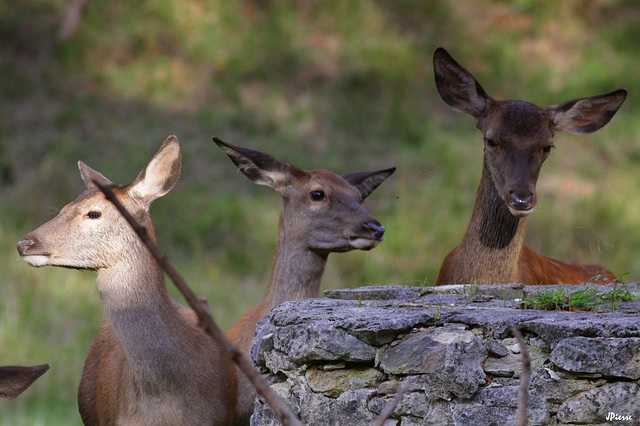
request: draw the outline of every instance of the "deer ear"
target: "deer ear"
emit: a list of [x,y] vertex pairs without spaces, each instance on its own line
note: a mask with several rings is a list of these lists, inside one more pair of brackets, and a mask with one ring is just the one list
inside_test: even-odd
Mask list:
[[618,110],[626,99],[627,93],[626,89],[620,89],[606,94],[568,101],[554,106],[546,107],[552,114],[554,126],[554,130],[577,134],[586,134],[591,133],[601,128],[608,123]]
[[21,366],[4,366],[0,367],[0,398],[7,399],[13,399],[25,390],[51,367],[47,364],[42,365],[25,367]]
[[87,165],[81,161],[78,161],[78,166],[83,180],[87,188],[95,188],[96,186],[94,182],[97,182],[103,185],[108,187],[113,186],[113,183],[103,175],[91,168]]
[[476,118],[484,116],[486,112],[493,102],[492,98],[488,96],[482,87],[476,80],[470,72],[456,62],[450,54],[443,48],[440,47],[434,52],[433,63],[436,87],[443,101],[455,110],[469,114]]
[[292,175],[303,175],[305,172],[288,163],[279,160],[269,155],[259,151],[228,144],[219,139],[214,136],[213,140],[232,161],[245,176],[255,183],[262,185],[269,186],[277,190],[285,186],[290,182]]
[[151,159],[146,167],[128,187],[129,192],[141,199],[145,206],[148,207],[152,201],[168,193],[174,186],[179,179],[181,168],[181,157],[179,144],[176,136],[169,136],[164,142],[156,154]]
[[393,167],[392,168],[370,172],[359,172],[342,175],[342,178],[360,191],[362,199],[363,200],[370,194],[384,181],[393,174],[396,169],[397,168]]

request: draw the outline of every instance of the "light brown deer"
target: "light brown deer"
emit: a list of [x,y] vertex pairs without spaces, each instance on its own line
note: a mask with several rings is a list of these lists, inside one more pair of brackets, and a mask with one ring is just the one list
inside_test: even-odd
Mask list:
[[[322,277],[329,253],[346,252],[354,249],[371,250],[383,240],[384,227],[361,206],[362,201],[387,178],[394,172],[395,168],[369,172],[352,173],[340,176],[326,170],[303,170],[258,151],[228,144],[214,137],[217,144],[249,179],[258,184],[272,187],[279,192],[283,200],[279,222],[278,241],[270,283],[266,298],[251,308],[229,329],[229,337],[249,356],[257,323],[275,307],[286,301],[295,301],[318,296]],[[241,375],[239,381],[238,416],[239,424],[247,424],[254,407],[255,391]]]
[[106,321],[93,343],[85,364],[78,395],[80,413],[85,424],[170,425],[227,425],[233,422],[237,387],[235,370],[230,360],[218,345],[198,326],[195,313],[172,302],[160,267],[126,221],[97,188],[95,182],[111,187],[118,199],[155,238],[155,233],[150,213],[151,202],[170,191],[179,178],[181,166],[180,148],[176,136],[170,136],[134,181],[128,185],[117,185],[79,161],[80,172],[87,188],[77,199],[63,208],[59,215],[26,236],[18,245],[19,254],[32,266],[57,266],[98,271],[96,283],[104,303]]
[[615,279],[614,275],[603,266],[575,264],[537,255],[531,248],[523,243],[527,218],[537,203],[536,184],[541,167],[553,147],[553,136],[556,131],[583,134],[594,132],[607,124],[625,100],[627,91],[623,89],[602,95],[568,101],[552,106],[540,107],[528,102],[519,100],[496,100],[490,97],[470,73],[456,62],[444,48],[437,48],[433,59],[436,87],[443,100],[454,109],[471,115],[484,138],[484,157],[483,170],[471,221],[460,245],[446,256],[437,279],[437,285],[456,283],[469,283],[475,280],[480,284],[495,284],[517,282],[533,285],[562,283],[567,284],[583,283],[598,275],[610,281]]
[[44,365],[30,366],[0,366],[0,398],[7,399],[12,399],[18,396],[50,368],[49,364],[42,364]]

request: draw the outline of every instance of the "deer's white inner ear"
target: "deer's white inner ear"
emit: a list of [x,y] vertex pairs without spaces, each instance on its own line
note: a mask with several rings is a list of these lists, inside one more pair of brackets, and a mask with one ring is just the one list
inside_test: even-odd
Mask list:
[[146,167],[132,184],[130,188],[132,194],[142,200],[144,204],[148,206],[152,201],[168,193],[176,183],[180,175],[181,161],[179,146],[177,140],[173,143],[165,143],[150,161]]

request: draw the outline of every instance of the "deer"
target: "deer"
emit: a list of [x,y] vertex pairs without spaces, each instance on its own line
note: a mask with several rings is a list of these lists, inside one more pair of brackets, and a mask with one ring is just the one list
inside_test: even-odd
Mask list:
[[0,366],[0,398],[9,400],[15,398],[23,392],[50,368],[50,365],[46,364],[31,366]]
[[[268,186],[276,190],[282,197],[276,252],[266,297],[248,310],[228,331],[228,336],[245,354],[250,355],[256,324],[275,307],[287,301],[297,301],[318,296],[322,277],[329,254],[355,250],[372,250],[383,240],[385,228],[362,207],[363,200],[395,171],[395,167],[377,171],[349,173],[341,176],[324,169],[303,170],[259,151],[229,144],[215,137],[214,141],[246,177],[257,184]],[[237,410],[238,424],[247,424],[254,408],[255,391],[244,377],[240,377]]]
[[178,139],[170,135],[132,183],[125,185],[114,184],[103,175],[80,161],[78,165],[86,188],[74,201],[64,207],[58,215],[24,237],[17,247],[19,254],[29,264],[36,267],[53,266],[97,271],[96,284],[103,302],[106,320],[92,344],[84,366],[78,392],[78,405],[83,422],[88,425],[136,424],[143,425],[228,425],[234,421],[237,387],[235,368],[227,354],[198,326],[196,314],[192,310],[174,303],[171,299],[160,266],[126,221],[98,188],[98,184],[110,188],[118,199],[155,240],[156,236],[150,212],[151,202],[168,193],[178,181],[181,169],[181,157]]
[[479,284],[503,284],[514,282],[530,285],[547,284],[576,284],[588,282],[596,276],[612,283],[616,278],[607,268],[597,265],[572,263],[539,255],[524,242],[527,219],[537,204],[536,183],[542,166],[554,146],[553,139],[555,132],[567,132],[573,134],[586,134],[594,132],[608,123],[624,102],[628,91],[620,89],[606,94],[571,100],[555,105],[541,107],[523,100],[497,100],[490,97],[470,72],[457,63],[444,48],[437,48],[433,60],[436,88],[442,100],[454,110],[471,115],[484,138],[484,155],[482,173],[470,222],[460,244],[445,257],[435,285],[471,283],[475,281]]

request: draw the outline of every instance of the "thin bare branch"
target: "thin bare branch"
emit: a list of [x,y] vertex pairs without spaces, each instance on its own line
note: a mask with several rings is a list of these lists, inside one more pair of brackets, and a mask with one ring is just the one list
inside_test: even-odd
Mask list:
[[520,376],[519,395],[517,426],[526,426],[528,422],[527,417],[527,413],[529,394],[529,387],[531,372],[531,365],[530,358],[527,347],[522,335],[516,326],[512,326],[511,330],[519,343],[522,361],[522,371]]
[[233,361],[248,378],[255,388],[258,394],[262,396],[285,426],[303,426],[299,420],[287,405],[273,390],[251,362],[231,341],[216,323],[209,312],[205,301],[198,298],[149,234],[146,228],[140,225],[119,201],[110,188],[94,180],[93,182],[104,194],[106,198],[115,206],[130,225],[182,294],[189,305],[197,314],[200,326],[222,347],[227,351]]
[[381,412],[374,422],[372,422],[371,426],[383,426],[386,420],[390,418],[403,396],[409,388],[409,382],[405,380],[398,388],[393,398],[386,404]]
[[81,23],[84,10],[88,4],[90,0],[73,0],[66,13],[58,33],[58,40],[65,41],[72,37],[77,30]]

